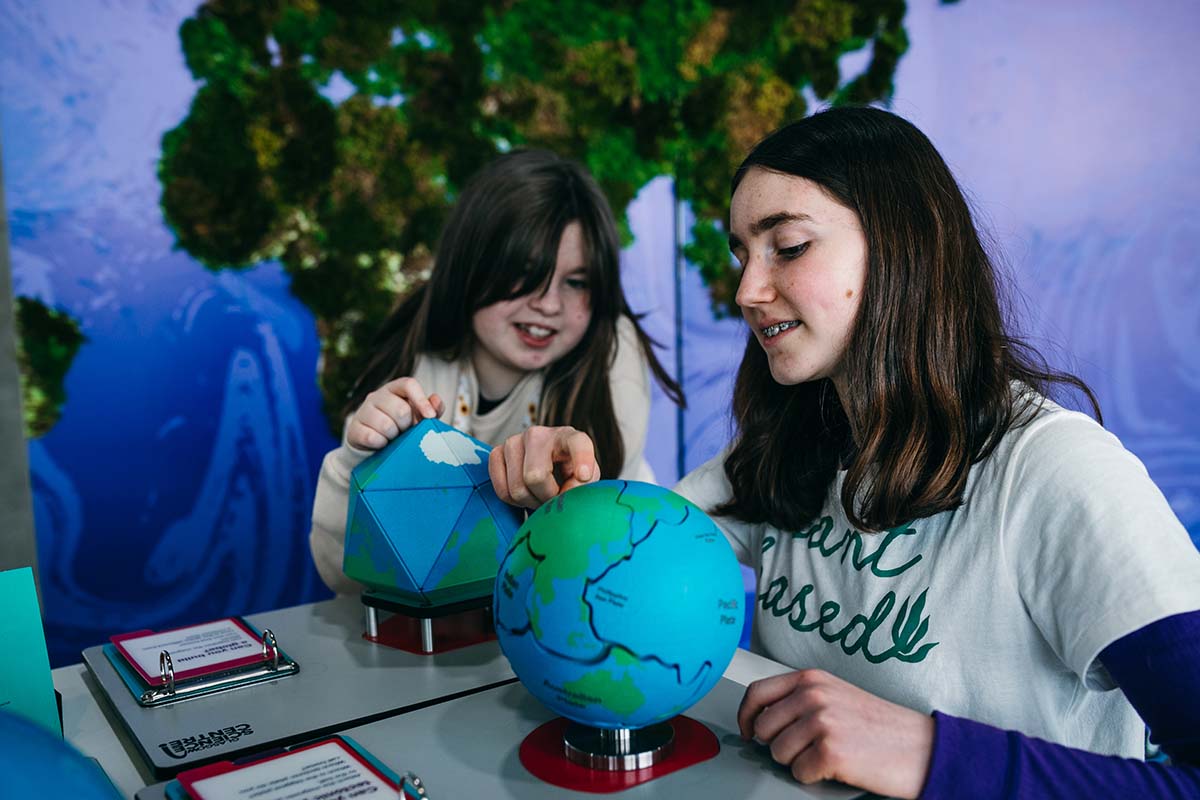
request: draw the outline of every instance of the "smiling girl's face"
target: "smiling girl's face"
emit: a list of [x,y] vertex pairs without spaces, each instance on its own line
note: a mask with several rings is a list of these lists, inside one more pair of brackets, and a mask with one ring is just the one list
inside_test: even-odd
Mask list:
[[867,245],[857,213],[835,201],[814,181],[755,167],[745,175],[731,199],[730,249],[741,265],[742,273],[736,300],[744,316],[767,355],[771,375],[779,384],[790,385],[830,377],[841,395],[845,390],[841,382],[844,354],[857,315],[866,273]]
[[565,226],[559,243],[554,273],[545,292],[537,291],[509,300],[499,301],[476,311],[472,319],[474,341],[471,356],[483,395],[490,400],[504,397],[526,373],[546,367],[571,352],[587,332],[591,319],[590,288],[582,228],[576,220]]

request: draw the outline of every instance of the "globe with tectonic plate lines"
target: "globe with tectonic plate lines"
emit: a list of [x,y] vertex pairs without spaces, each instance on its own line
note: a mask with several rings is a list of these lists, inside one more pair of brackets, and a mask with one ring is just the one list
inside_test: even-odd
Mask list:
[[714,522],[695,505],[662,487],[631,481],[607,480],[574,488],[534,511],[519,529],[499,569],[494,594],[495,627],[502,650],[526,688],[553,711],[579,723],[600,728],[639,728],[661,722],[685,711],[713,687],[727,667],[741,636],[745,603],[742,576],[732,549]]

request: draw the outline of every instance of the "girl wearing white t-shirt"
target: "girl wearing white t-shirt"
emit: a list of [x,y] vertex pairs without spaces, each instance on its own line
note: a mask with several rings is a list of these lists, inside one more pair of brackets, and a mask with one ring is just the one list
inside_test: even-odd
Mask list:
[[586,432],[604,448],[597,475],[652,481],[653,475],[643,455],[650,403],[649,371],[675,402],[683,403],[682,393],[653,354],[652,343],[629,308],[619,280],[619,241],[612,212],[594,179],[580,166],[544,150],[505,153],[471,179],[457,200],[442,231],[429,281],[402,301],[385,322],[372,349],[373,355],[348,398],[343,443],[324,458],[316,492],[310,546],[320,578],[336,592],[351,592],[361,588],[341,572],[350,472],[358,463],[422,419],[436,417],[492,445],[533,425],[569,425]]
[[[796,670],[749,686],[736,719],[744,737],[759,742],[801,782],[833,779],[882,795],[904,798],[1200,797],[1200,554],[1137,458],[1100,426],[1095,399],[1079,379],[1050,370],[1035,352],[1005,331],[994,266],[980,242],[960,188],[929,140],[909,122],[878,108],[836,108],[787,126],[757,145],[734,176],[728,242],[742,269],[737,301],[750,330],[731,405],[738,431],[727,450],[683,479],[676,490],[714,515],[740,559],[757,572],[753,649]],[[593,478],[600,445],[573,428],[534,428],[494,451],[488,467],[500,496],[533,507],[567,488],[554,477]],[[1085,396],[1097,420],[1046,400],[1055,387],[1073,387]],[[1143,763],[1145,725],[1174,765]]]

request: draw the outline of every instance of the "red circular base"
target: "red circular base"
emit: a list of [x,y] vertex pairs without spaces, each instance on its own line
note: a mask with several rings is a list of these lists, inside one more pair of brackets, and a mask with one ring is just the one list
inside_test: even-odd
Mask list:
[[702,724],[686,716],[678,716],[669,721],[676,733],[672,751],[663,761],[650,767],[629,771],[606,771],[590,769],[568,761],[564,753],[563,735],[569,722],[561,717],[544,724],[529,734],[519,746],[520,761],[531,774],[547,783],[566,789],[595,793],[612,793],[636,786],[709,759],[717,755],[720,749],[718,738]]

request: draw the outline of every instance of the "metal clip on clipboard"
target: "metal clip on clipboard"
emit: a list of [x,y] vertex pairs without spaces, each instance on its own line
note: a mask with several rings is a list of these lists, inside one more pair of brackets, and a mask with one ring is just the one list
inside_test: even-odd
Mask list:
[[402,775],[400,786],[400,800],[430,800],[425,787],[423,783],[418,776],[411,772],[407,772]]
[[163,649],[159,658],[159,684],[145,689],[137,698],[141,706],[156,706],[235,689],[252,684],[288,676],[298,671],[298,664],[279,649],[274,633],[269,629],[263,629],[261,636],[262,642],[262,660],[251,665],[192,678],[176,683],[174,668],[169,651]]

